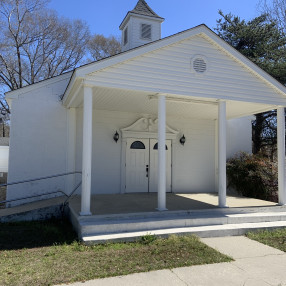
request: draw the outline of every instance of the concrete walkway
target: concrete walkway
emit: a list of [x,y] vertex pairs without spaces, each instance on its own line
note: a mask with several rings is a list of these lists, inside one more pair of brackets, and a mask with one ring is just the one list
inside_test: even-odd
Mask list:
[[201,240],[208,245],[227,255],[233,257],[236,261],[226,263],[187,267],[168,270],[163,270],[117,277],[93,280],[83,283],[81,282],[68,285],[79,286],[135,286],[139,285],[158,286],[184,286],[188,285],[193,286],[243,286],[286,286],[286,253],[264,245],[242,236],[234,237],[206,238]]

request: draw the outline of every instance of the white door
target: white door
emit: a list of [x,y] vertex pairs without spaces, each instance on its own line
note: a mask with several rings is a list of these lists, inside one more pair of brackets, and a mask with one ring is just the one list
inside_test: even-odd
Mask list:
[[131,139],[131,138],[127,140],[126,161],[126,193],[143,192],[148,192],[148,187],[149,181],[148,177],[149,157],[149,139]]
[[[126,193],[143,192],[157,192],[158,170],[158,144],[156,139],[139,139],[131,138],[127,140],[126,153]],[[166,179],[167,177],[166,186],[166,191],[171,193],[171,140],[166,140]]]
[[[154,139],[150,139],[150,166],[149,187],[149,192],[157,192],[158,182],[158,140]],[[171,140],[166,140],[166,192],[171,192]]]

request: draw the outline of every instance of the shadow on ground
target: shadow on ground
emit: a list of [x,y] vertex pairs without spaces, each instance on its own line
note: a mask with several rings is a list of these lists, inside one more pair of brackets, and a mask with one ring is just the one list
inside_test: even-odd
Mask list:
[[4,223],[0,224],[0,251],[5,250],[14,250],[26,248],[34,248],[47,246],[51,246],[57,244],[69,244],[77,239],[77,235],[73,230],[71,224],[66,220],[51,220],[49,221],[23,222],[11,223]]

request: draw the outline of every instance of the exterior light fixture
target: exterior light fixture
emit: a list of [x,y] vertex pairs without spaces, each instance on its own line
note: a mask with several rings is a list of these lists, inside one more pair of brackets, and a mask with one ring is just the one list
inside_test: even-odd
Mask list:
[[117,144],[117,142],[119,139],[119,135],[117,131],[116,132],[113,137],[114,140]]
[[184,146],[184,145],[186,141],[186,137],[185,139],[184,133],[183,135],[180,139],[180,143]]

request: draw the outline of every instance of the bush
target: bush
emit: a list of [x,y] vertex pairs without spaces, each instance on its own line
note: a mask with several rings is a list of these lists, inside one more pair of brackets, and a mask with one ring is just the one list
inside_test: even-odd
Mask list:
[[157,240],[157,237],[156,236],[151,234],[152,233],[147,233],[146,235],[142,236],[140,241],[141,243],[146,245],[149,244],[150,244],[156,240]]
[[228,186],[234,188],[238,192],[244,196],[254,198],[276,202],[278,201],[278,185],[277,164],[276,162],[272,162],[268,159],[260,156],[245,153],[241,153],[227,161],[227,170]]

